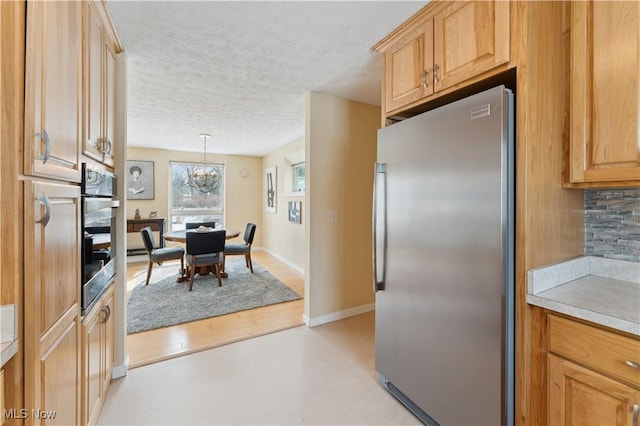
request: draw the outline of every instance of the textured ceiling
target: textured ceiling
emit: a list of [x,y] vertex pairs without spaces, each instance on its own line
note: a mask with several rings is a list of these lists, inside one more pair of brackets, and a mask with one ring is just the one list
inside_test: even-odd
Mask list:
[[424,5],[426,1],[313,1],[309,2],[277,1],[252,2],[238,1],[106,1],[128,60],[128,146],[202,151],[204,145],[199,133],[213,134],[207,143],[207,152],[261,156],[304,135],[305,119],[305,93],[316,91],[371,104],[380,105],[381,57],[369,49]]

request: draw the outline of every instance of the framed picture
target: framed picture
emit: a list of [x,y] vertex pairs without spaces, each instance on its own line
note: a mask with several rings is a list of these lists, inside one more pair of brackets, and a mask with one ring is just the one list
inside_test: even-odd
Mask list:
[[155,198],[154,191],[154,161],[127,160],[127,199],[132,200],[151,200]]
[[273,167],[265,169],[265,183],[266,209],[265,207],[266,212],[270,212],[275,213],[277,204],[277,184],[276,167]]
[[288,204],[288,213],[289,221],[292,222],[300,224],[301,222],[301,201],[290,201]]

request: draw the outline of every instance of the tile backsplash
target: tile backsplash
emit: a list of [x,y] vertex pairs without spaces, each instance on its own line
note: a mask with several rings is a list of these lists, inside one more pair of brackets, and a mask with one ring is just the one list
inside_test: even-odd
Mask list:
[[585,255],[599,256],[616,259],[640,262],[640,188],[631,188],[629,189],[617,189],[585,190],[584,199]]

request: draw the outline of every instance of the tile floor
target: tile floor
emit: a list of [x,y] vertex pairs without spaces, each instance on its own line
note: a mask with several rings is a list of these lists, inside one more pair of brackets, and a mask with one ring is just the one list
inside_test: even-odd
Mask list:
[[298,327],[130,370],[126,377],[113,381],[97,425],[190,425],[201,424],[288,425],[311,424],[354,425],[378,425],[421,424],[418,420],[378,384],[374,364],[374,313],[368,313],[314,328]]

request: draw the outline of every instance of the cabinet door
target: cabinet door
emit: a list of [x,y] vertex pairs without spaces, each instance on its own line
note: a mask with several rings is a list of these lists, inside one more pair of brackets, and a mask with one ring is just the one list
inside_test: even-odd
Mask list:
[[5,406],[4,401],[4,370],[0,370],[0,413],[2,413],[2,419],[0,419],[0,424],[1,426],[4,422],[5,411],[4,410]]
[[103,156],[100,146],[102,138],[103,80],[103,32],[101,21],[92,2],[86,2],[84,8],[84,81],[85,97],[84,101],[85,113],[85,131],[83,141],[83,154],[101,162]]
[[434,15],[434,78],[436,91],[450,87],[502,64],[508,63],[510,58],[510,2],[498,1],[478,1],[468,2],[452,2]]
[[548,361],[549,373],[549,412],[548,425],[566,425],[599,426],[603,425],[618,426],[631,426],[634,412],[640,402],[640,393],[625,385],[553,355],[549,355]]
[[419,23],[409,30],[385,52],[384,57],[385,104],[387,113],[433,94],[433,77],[432,73],[433,63],[433,19],[428,19],[427,21]]
[[114,352],[114,334],[115,330],[114,313],[114,289],[113,286],[105,296],[105,302],[104,306],[106,310],[105,312],[104,327],[104,361],[103,384],[104,393],[106,394],[111,382],[112,373],[114,366],[115,353]]
[[[25,279],[27,283],[25,291],[29,290],[27,308],[32,309],[36,320],[36,335],[40,336],[48,332],[66,312],[80,303],[80,266],[79,262],[80,232],[80,190],[78,186],[39,182],[25,181]],[[30,306],[31,302],[35,302],[35,306]]]
[[40,370],[40,383],[27,383],[25,388],[35,385],[37,390],[40,394],[41,398],[36,397],[34,406],[27,402],[27,406],[34,408],[38,414],[30,413],[31,418],[26,421],[32,420],[33,424],[44,425],[70,425],[79,424],[80,418],[80,370],[79,347],[79,326],[77,313],[73,313],[68,316],[69,321],[62,331],[62,335],[56,338],[55,342],[49,347],[42,345],[41,358],[37,360],[37,366]]
[[[80,279],[79,249],[80,243],[80,190],[78,186],[49,183],[26,180],[24,187],[25,200],[24,205],[24,280],[25,392],[25,407],[44,410],[56,410],[56,419],[46,423],[77,424],[80,420],[80,347],[79,343]],[[42,420],[32,416],[30,420],[38,424]]]
[[115,52],[110,43],[105,43],[104,55],[105,61],[105,66],[104,70],[105,74],[104,88],[105,92],[104,112],[103,123],[104,127],[103,142],[103,163],[110,166],[114,166],[114,138],[115,128],[114,124],[115,112]]
[[609,1],[571,2],[571,135],[570,182],[610,182],[613,187],[616,181],[635,181],[635,185],[640,184],[640,130],[638,117],[640,113],[640,24],[639,20],[640,2]]
[[95,423],[103,394],[102,393],[102,355],[102,343],[103,339],[102,332],[102,311],[99,306],[95,306],[85,318],[83,322],[83,340],[82,345],[84,353],[83,358],[83,416],[84,424]]
[[27,7],[25,85],[25,136],[24,140],[25,174],[42,176],[80,182],[80,173],[79,150],[81,135],[81,89],[82,14],[80,2],[29,1]]
[[82,323],[82,332],[83,364],[82,374],[83,380],[83,424],[96,424],[105,397],[110,385],[114,361],[114,321],[112,316],[114,300],[114,289],[112,285],[101,298],[99,303],[86,315]]

